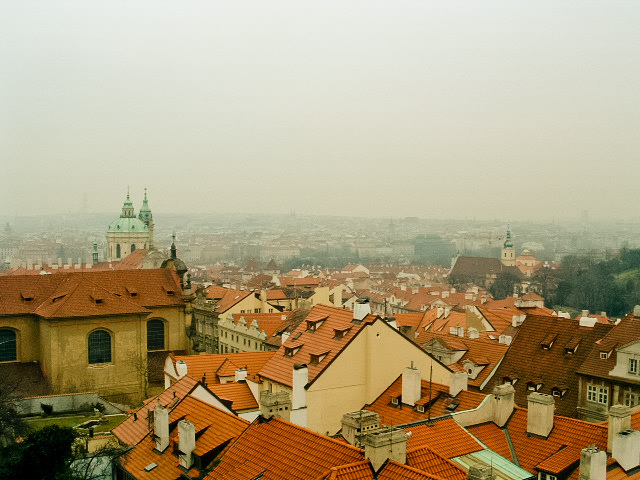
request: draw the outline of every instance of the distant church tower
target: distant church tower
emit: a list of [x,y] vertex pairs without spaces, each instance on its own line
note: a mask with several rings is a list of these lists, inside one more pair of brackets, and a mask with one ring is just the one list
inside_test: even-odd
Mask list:
[[119,218],[113,221],[108,227],[107,236],[108,251],[107,253],[108,261],[119,261],[137,249],[149,249],[152,242],[152,234],[153,224],[151,212],[148,207],[145,191],[145,199],[143,203],[143,209],[146,205],[146,212],[140,212],[141,218],[143,214],[149,221],[151,225],[151,229],[143,220],[136,218],[133,205],[130,199],[129,192],[127,192],[127,196],[122,208],[122,212]]
[[154,229],[154,224],[153,220],[152,213],[149,207],[147,197],[147,189],[145,189],[143,204],[140,210],[138,217],[148,228],[149,234],[147,248],[149,251],[154,249],[153,235]]
[[516,260],[515,249],[512,242],[511,237],[510,227],[508,226],[507,234],[506,239],[503,246],[501,256],[501,261],[503,265],[508,266],[516,266]]

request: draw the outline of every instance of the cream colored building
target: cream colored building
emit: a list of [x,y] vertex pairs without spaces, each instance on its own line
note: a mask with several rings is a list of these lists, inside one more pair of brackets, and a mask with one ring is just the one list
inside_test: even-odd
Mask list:
[[121,215],[109,225],[107,233],[107,255],[108,261],[119,261],[136,250],[142,249],[149,250],[153,250],[153,218],[149,207],[145,188],[145,195],[142,207],[138,217],[135,216],[133,204],[128,193],[125,201],[123,205]]
[[321,305],[314,306],[305,320],[288,338],[284,339],[281,347],[260,371],[259,398],[264,414],[273,414],[274,407],[287,420],[323,434],[332,434],[340,430],[342,414],[361,409],[364,405],[372,403],[409,365],[419,369],[426,380],[431,375],[434,382],[449,385],[451,371],[378,317],[366,313],[369,305],[357,304],[354,312]]

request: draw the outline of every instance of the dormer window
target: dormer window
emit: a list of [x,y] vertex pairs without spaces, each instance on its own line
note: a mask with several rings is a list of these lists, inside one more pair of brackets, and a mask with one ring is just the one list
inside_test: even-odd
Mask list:
[[334,328],[334,336],[333,338],[337,340],[341,340],[350,330],[350,326],[349,328],[344,328],[340,329]]
[[564,397],[568,390],[569,389],[563,386],[554,386],[551,391],[552,395],[555,397]]
[[320,318],[322,319],[308,320],[306,321],[307,327],[307,331],[310,332],[315,332],[323,323],[326,319],[327,317]]
[[548,334],[543,340],[540,344],[543,349],[547,350],[551,349],[551,348],[557,337],[557,334]]
[[399,405],[399,397],[396,396],[391,398],[391,405],[395,405],[395,406]]
[[611,352],[609,351],[601,351],[600,354],[600,359],[608,359],[610,356]]
[[529,381],[531,382],[527,382],[527,390],[530,391],[539,391],[542,387],[542,382],[538,381]]
[[285,346],[285,351],[284,355],[290,357],[291,357],[298,353],[298,352],[304,344],[298,344],[296,345]]
[[310,354],[310,364],[315,366],[316,365],[317,365],[326,357],[329,352],[328,351],[320,354]]
[[33,301],[34,299],[34,294],[31,292],[21,292],[21,297],[23,302],[27,303]]
[[426,412],[425,411],[424,405],[416,405],[416,408],[417,412],[422,413]]

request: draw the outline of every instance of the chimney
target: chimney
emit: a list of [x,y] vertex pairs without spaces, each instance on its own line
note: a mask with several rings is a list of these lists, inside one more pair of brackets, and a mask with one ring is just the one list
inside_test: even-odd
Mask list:
[[343,415],[341,423],[342,425],[341,434],[350,444],[362,449],[364,436],[380,428],[380,415],[377,413],[365,410],[355,411]]
[[57,260],[58,268],[62,268],[62,260],[59,256]]
[[441,298],[448,298],[450,293],[449,291],[443,290],[441,294]]
[[589,310],[582,310],[581,312],[581,316],[584,317],[588,317],[589,315]]
[[437,318],[440,318],[444,313],[444,308],[442,307],[438,307],[437,310]]
[[245,381],[247,377],[247,369],[245,368],[240,368],[235,371],[235,382],[238,382]]
[[506,423],[510,417],[514,409],[514,398],[515,392],[514,387],[510,384],[503,384],[495,387],[493,391],[493,421],[498,427],[502,428]]
[[406,463],[407,434],[402,429],[390,427],[367,434],[364,438],[365,458],[371,462],[374,472],[377,472],[386,461],[390,459],[402,464]]
[[403,372],[402,377],[402,403],[412,406],[421,398],[421,378],[420,371],[413,367],[413,361],[411,367],[406,367]]
[[468,330],[468,334],[470,339],[475,339],[479,338],[479,332],[476,328],[472,327],[471,326]]
[[339,285],[334,288],[334,299],[333,303],[334,307],[339,308],[342,306],[342,285]]
[[513,315],[512,318],[512,325],[513,327],[517,327],[521,325],[524,321],[526,317],[526,315],[525,314],[521,314],[519,315]]
[[265,391],[260,392],[260,408],[262,416],[267,419],[275,416],[287,421],[290,421],[291,402],[289,393],[284,391],[277,392]]
[[178,424],[179,446],[180,453],[179,456],[180,466],[186,469],[190,469],[193,463],[193,458],[192,454],[195,449],[196,439],[195,440],[196,430],[194,424],[187,420],[181,420]]
[[450,376],[450,382],[449,395],[453,397],[457,396],[459,392],[468,389],[468,376],[467,372],[463,371],[461,372],[452,372]]
[[613,437],[612,457],[616,460],[625,471],[628,471],[639,466],[640,464],[640,431],[629,429],[616,433]]
[[599,450],[593,445],[582,450],[581,455],[579,471],[579,480],[606,480],[606,475],[607,459],[606,452]]
[[618,404],[613,406],[609,409],[608,426],[608,441],[607,450],[610,454],[613,450],[613,440],[615,435],[620,432],[631,428],[631,411],[630,407]]
[[467,479],[472,480],[492,480],[496,478],[493,474],[493,470],[492,466],[488,465],[479,465],[475,466],[470,466],[469,470],[467,473]]
[[361,299],[358,299],[354,305],[354,320],[362,321],[367,315],[371,313],[371,309],[368,296]]
[[527,433],[547,438],[553,427],[555,402],[553,396],[535,392],[528,395]]
[[306,364],[299,363],[295,363],[293,368],[292,397],[292,409],[296,410],[297,409],[306,407],[306,392],[305,387],[309,380],[308,368]]
[[188,367],[186,363],[182,360],[178,360],[176,363],[176,371],[179,379],[180,378],[181,378],[188,374]]
[[156,445],[155,449],[159,452],[163,452],[169,445],[169,413],[166,407],[159,405],[154,408],[154,434]]
[[635,305],[633,311],[634,318],[635,317],[640,317],[640,305]]
[[289,332],[282,332],[281,337],[281,341],[283,345],[287,340],[288,340],[291,335],[291,333]]

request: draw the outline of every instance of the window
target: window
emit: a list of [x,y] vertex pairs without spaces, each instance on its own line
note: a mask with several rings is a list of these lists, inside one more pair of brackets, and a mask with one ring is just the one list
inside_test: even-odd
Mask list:
[[629,373],[633,374],[638,375],[638,359],[632,358],[630,358],[629,361]]
[[610,352],[605,352],[601,351],[600,354],[600,358],[603,359],[608,359],[610,354]]
[[135,244],[131,244],[131,253],[132,253],[136,250],[136,246]]
[[633,407],[639,404],[640,402],[640,395],[636,393],[626,392],[624,394],[624,403],[626,406]]
[[147,350],[165,350],[165,345],[164,321],[157,319],[152,319],[147,322]]
[[608,404],[608,387],[602,387],[591,385],[587,385],[587,401],[592,402],[604,404]]
[[391,402],[392,405],[398,405],[399,403],[399,397],[392,397]]
[[116,258],[120,258],[121,256],[121,249],[120,244],[117,244],[116,247]]
[[419,413],[424,413],[425,410],[424,405],[418,405],[417,404],[416,409]]
[[112,361],[111,342],[111,334],[105,330],[96,330],[89,335],[88,340],[88,350],[89,364],[109,363]]
[[16,333],[13,329],[3,328],[0,331],[0,362],[11,361],[17,361],[17,338]]

